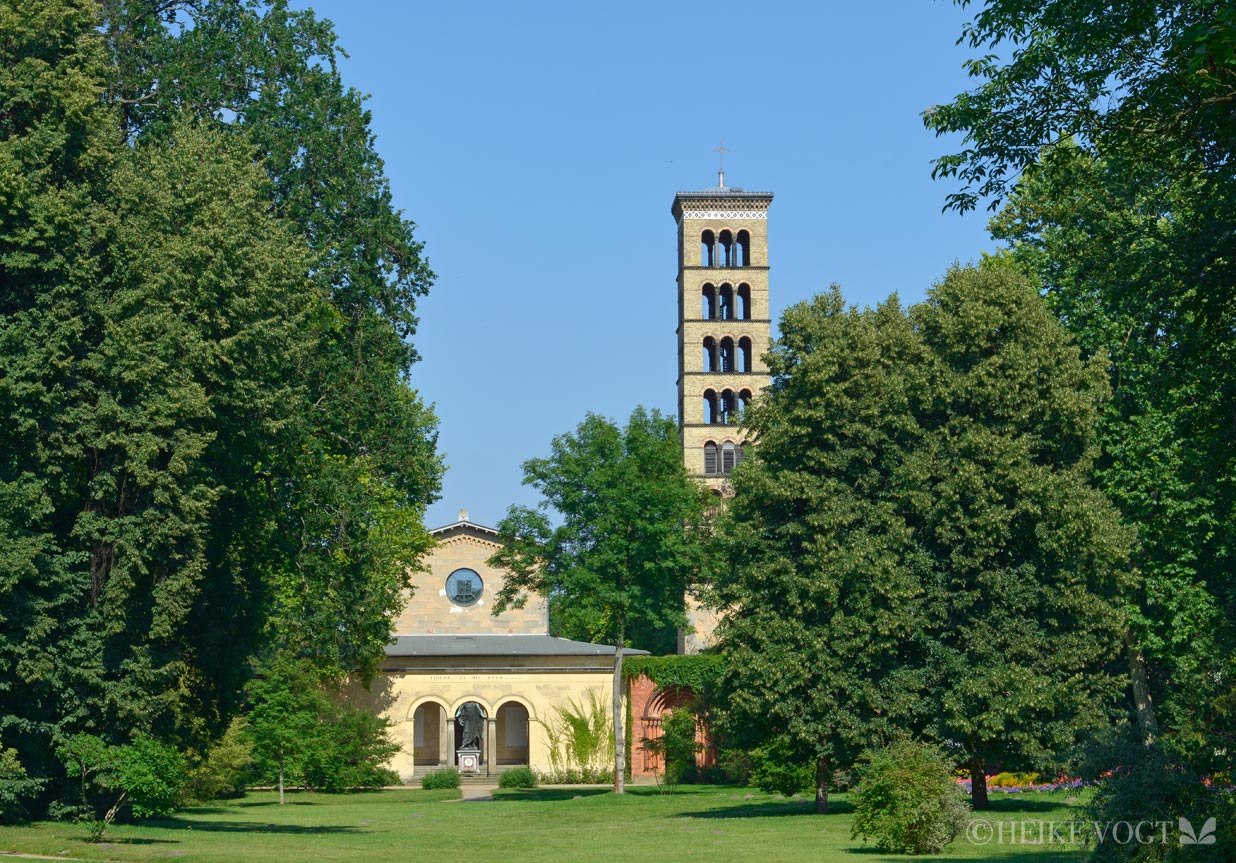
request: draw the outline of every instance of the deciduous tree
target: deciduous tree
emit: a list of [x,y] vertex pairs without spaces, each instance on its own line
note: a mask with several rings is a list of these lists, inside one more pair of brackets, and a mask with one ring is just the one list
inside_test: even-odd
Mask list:
[[324,675],[372,674],[417,556],[430,544],[420,518],[437,491],[442,465],[434,450],[436,418],[409,386],[416,299],[433,279],[409,224],[395,210],[360,95],[342,85],[332,27],[282,3],[53,0],[0,2],[0,98],[0,412],[0,693],[5,694],[0,732],[32,779],[63,778],[50,741],[88,730],[117,746],[142,733],[200,751],[238,708],[252,655],[263,640],[312,660]]
[[1229,773],[1235,746],[1236,583],[1232,578],[1236,540],[1236,496],[1230,481],[1236,461],[1233,427],[1236,258],[1231,253],[1236,231],[1236,8],[1225,2],[1136,2],[1103,5],[1077,0],[983,2],[962,40],[993,55],[971,61],[978,87],[925,114],[929,128],[965,134],[965,149],[937,160],[936,174],[960,177],[964,187],[947,202],[964,210],[983,198],[1006,205],[992,223],[993,236],[1011,243],[1011,260],[1034,280],[1085,353],[1105,362],[1114,395],[1102,423],[1096,479],[1138,534],[1133,559],[1140,585],[1131,596],[1127,650],[1135,709],[1143,741],[1162,740],[1203,775]]
[[720,527],[729,564],[717,572],[716,591],[725,612],[719,632],[728,656],[722,682],[726,739],[789,761],[783,774],[796,777],[798,763],[813,768],[817,812],[826,812],[833,769],[851,763],[863,749],[886,733],[889,723],[924,720],[924,671],[942,576],[922,552],[888,492],[891,476],[921,436],[911,408],[925,386],[924,351],[902,307],[893,298],[873,311],[847,310],[837,289],[787,310],[780,324],[781,337],[768,358],[774,383],[745,419],[758,440],[753,453],[734,472],[735,492]]
[[1226,182],[1232,180],[1236,130],[1236,9],[1222,0],[1143,0],[1106,4],[1078,0],[984,0],[958,40],[988,54],[967,61],[967,69],[979,86],[923,113],[925,124],[939,134],[963,133],[963,150],[936,159],[934,175],[960,178],[964,187],[948,196],[948,206],[966,211],[986,197],[994,209],[1025,169],[1036,161],[1042,148],[1075,138],[1124,169],[1184,164],[1190,172],[1199,168]]
[[725,520],[730,563],[718,587],[728,613],[721,632],[731,654],[726,673],[730,700],[727,728],[751,738],[788,740],[797,757],[817,762],[817,808],[825,810],[830,769],[897,727],[923,731],[955,746],[972,769],[975,807],[986,806],[984,768],[991,760],[1033,761],[1073,740],[1078,728],[1108,708],[1112,685],[1103,665],[1113,656],[1120,619],[1118,573],[1127,541],[1113,509],[1089,483],[1095,420],[1107,391],[1102,369],[1085,363],[1034,290],[1008,268],[953,269],[923,303],[905,312],[893,299],[874,310],[846,310],[838,292],[789,309],[769,360],[774,385],[750,416],[757,452],[734,473],[736,495]]
[[622,658],[633,620],[656,626],[684,623],[684,590],[702,574],[705,562],[705,532],[703,518],[709,494],[686,475],[675,421],[638,407],[622,429],[604,417],[589,415],[574,432],[554,437],[550,456],[524,462],[524,482],[539,491],[543,501],[535,508],[512,506],[499,525],[501,547],[490,563],[507,571],[507,579],[494,606],[495,613],[524,604],[529,593],[551,596],[589,611],[614,645],[613,719],[615,740],[615,793],[624,791],[625,729]]

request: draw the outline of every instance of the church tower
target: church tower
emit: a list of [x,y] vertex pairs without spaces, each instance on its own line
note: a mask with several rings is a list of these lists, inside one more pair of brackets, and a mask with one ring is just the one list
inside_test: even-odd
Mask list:
[[746,439],[740,422],[745,409],[770,382],[768,370],[761,358],[768,348],[770,337],[767,218],[773,195],[768,192],[750,192],[725,186],[723,170],[718,172],[718,187],[702,191],[676,193],[672,207],[678,230],[678,403],[680,431],[687,471],[723,496],[730,494],[728,475],[742,457]]
[[[676,193],[671,210],[678,227],[678,404],[680,433],[687,472],[724,498],[732,493],[728,475],[741,458],[748,441],[741,422],[744,409],[771,383],[768,370],[761,357],[768,349],[771,336],[767,218],[773,194],[725,187],[724,170],[718,172],[718,187],[702,191]],[[711,646],[717,617],[689,591],[686,598],[687,626],[679,631],[678,653],[697,653]]]

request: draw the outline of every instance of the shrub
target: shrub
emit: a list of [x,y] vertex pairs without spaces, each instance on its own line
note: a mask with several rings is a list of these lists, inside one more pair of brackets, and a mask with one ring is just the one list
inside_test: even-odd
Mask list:
[[739,785],[749,785],[754,768],[754,761],[750,753],[737,749],[723,749],[718,755],[717,764],[723,780],[728,783]]
[[302,780],[307,788],[332,793],[379,788],[400,783],[398,775],[382,765],[401,748],[390,739],[387,729],[390,721],[348,704],[332,703],[328,705],[320,722],[307,740],[301,756]]
[[28,776],[24,767],[20,762],[17,751],[13,749],[6,749],[0,744],[0,822],[17,820],[25,814],[25,803],[37,794],[43,783]]
[[815,765],[796,756],[784,740],[776,739],[750,752],[753,765],[749,784],[767,793],[778,793],[788,796],[806,792],[813,792],[815,787]]
[[612,781],[613,775],[613,768],[595,767],[593,768],[569,768],[538,772],[538,779],[541,784],[600,784]]
[[1041,778],[1038,773],[1024,772],[1002,772],[988,778],[988,786],[992,788],[1023,788],[1041,784]]
[[243,792],[253,766],[253,745],[247,734],[247,725],[242,717],[237,717],[231,722],[220,740],[211,746],[199,763],[190,769],[185,790],[186,799],[196,801],[206,801],[223,798],[240,796]]
[[[147,737],[138,737],[129,745],[114,746],[93,735],[78,734],[58,746],[57,755],[73,781],[80,783],[84,819],[89,826],[91,843],[101,841],[110,825],[125,806],[130,806],[134,818],[166,817],[173,812],[187,780],[187,764],[180,752],[171,746]],[[102,818],[97,817],[93,801],[100,796],[111,802]]]
[[852,773],[848,770],[838,769],[833,772],[830,787],[831,790],[835,790],[841,792],[848,792],[852,787],[854,783]]
[[452,767],[435,770],[423,776],[421,782],[422,788],[431,790],[444,789],[456,789],[460,787],[460,774],[458,769]]
[[1132,728],[1113,730],[1088,743],[1080,769],[1085,780],[1097,780],[1097,789],[1086,807],[1086,820],[1098,822],[1131,821],[1169,821],[1174,829],[1184,817],[1198,835],[1213,817],[1214,843],[1183,845],[1174,839],[1169,844],[1097,842],[1091,859],[1097,863],[1220,863],[1230,863],[1236,838],[1236,792],[1209,773],[1215,762],[1204,752],[1199,759],[1194,751],[1183,752],[1173,740],[1162,738],[1151,745],[1143,744]]
[[171,816],[188,778],[187,764],[182,754],[174,747],[146,737],[138,737],[132,744],[120,748],[116,764],[116,773],[113,787],[122,790],[122,798],[127,795],[134,817],[139,819]]
[[645,750],[659,758],[662,766],[654,774],[659,787],[663,793],[674,793],[678,784],[695,772],[697,754],[701,747],[696,737],[697,725],[694,714],[688,709],[677,709],[663,718],[661,737],[654,739],[644,738],[643,745]]
[[536,788],[538,781],[536,773],[528,767],[515,767],[502,772],[499,778],[498,787],[515,789],[520,788],[525,789]]
[[967,807],[943,757],[937,749],[912,741],[902,741],[893,744],[875,754],[863,775],[853,799],[855,809],[852,836],[873,840],[877,848],[886,852],[919,854],[936,853],[953,840],[967,820]]
[[376,788],[400,782],[398,776],[382,765],[400,749],[387,734],[388,721],[339,700],[334,681],[326,679],[307,660],[275,657],[262,666],[248,686],[247,738],[252,741],[256,780],[278,786],[281,794],[286,784],[300,784],[311,790],[334,792]]

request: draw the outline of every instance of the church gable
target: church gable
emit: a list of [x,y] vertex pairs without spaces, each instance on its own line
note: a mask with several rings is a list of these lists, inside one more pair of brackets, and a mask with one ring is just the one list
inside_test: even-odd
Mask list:
[[524,609],[511,609],[496,617],[491,614],[495,598],[505,579],[505,573],[488,565],[486,561],[500,548],[497,530],[469,522],[465,511],[458,522],[430,531],[438,542],[425,561],[426,570],[413,574],[414,592],[394,625],[393,635],[455,634],[548,634],[548,617],[546,604],[539,597],[530,597]]

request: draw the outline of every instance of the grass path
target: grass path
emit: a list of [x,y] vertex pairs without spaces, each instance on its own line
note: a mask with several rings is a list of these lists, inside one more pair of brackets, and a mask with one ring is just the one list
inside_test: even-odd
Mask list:
[[[459,795],[452,791],[397,790],[353,795],[292,794],[281,808],[274,793],[253,793],[241,799],[186,810],[173,819],[114,827],[102,845],[85,843],[86,828],[75,824],[47,823],[0,829],[0,861],[13,852],[97,861],[183,861],[189,863],[285,863],[289,861],[468,861],[474,863],[514,860],[524,863],[619,863],[669,859],[679,863],[770,863],[812,861],[823,863],[903,863],[907,858],[880,854],[849,837],[852,818],[843,794],[837,796],[833,814],[814,816],[810,802],[772,797],[746,789],[719,787],[684,787],[674,796],[660,796],[651,788],[638,787],[617,798],[606,789],[548,788],[525,792],[497,791],[493,800],[463,800],[444,806]],[[961,836],[940,855],[927,858],[938,863],[985,860],[1033,863],[1082,863],[1083,851],[1054,845],[974,845]],[[1076,803],[1059,794],[1030,794],[994,801],[994,811],[983,816],[991,822],[1064,821],[1078,815]]]

